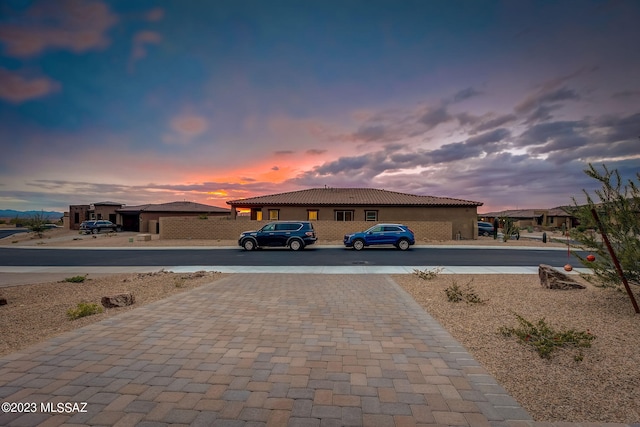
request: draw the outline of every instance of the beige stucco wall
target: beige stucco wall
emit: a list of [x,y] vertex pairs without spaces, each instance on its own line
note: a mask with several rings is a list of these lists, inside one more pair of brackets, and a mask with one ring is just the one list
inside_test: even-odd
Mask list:
[[[160,239],[197,239],[220,240],[237,240],[241,232],[258,229],[270,221],[252,221],[245,217],[239,217],[235,220],[224,218],[212,218],[202,219],[191,217],[162,217],[159,219],[160,225]],[[343,222],[319,220],[313,222],[319,241],[334,241],[343,239],[344,234],[364,230],[372,226],[376,222],[357,221]],[[451,221],[404,221],[402,222],[413,230],[418,242],[450,240],[454,234]]]

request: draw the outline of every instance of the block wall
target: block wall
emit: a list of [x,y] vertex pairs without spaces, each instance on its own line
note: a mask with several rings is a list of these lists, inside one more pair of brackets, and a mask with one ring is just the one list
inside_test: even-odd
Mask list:
[[[202,219],[195,217],[162,217],[159,219],[160,225],[159,239],[194,239],[217,240],[237,240],[241,232],[258,229],[270,221],[252,221],[247,218],[239,217],[235,220],[224,218],[213,218]],[[319,241],[342,241],[344,234],[364,230],[376,224],[372,222],[358,221],[341,222],[333,221],[313,221]],[[452,240],[453,231],[451,222],[443,221],[407,221],[402,222],[414,231],[417,242],[438,241]]]

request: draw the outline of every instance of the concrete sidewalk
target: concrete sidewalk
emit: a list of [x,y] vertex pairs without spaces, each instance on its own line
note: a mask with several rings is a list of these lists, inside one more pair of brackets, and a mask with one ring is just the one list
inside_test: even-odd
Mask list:
[[[333,426],[405,426],[420,425],[499,426],[532,424],[531,419],[512,397],[430,316],[387,275],[327,275],[237,274],[171,299],[160,301],[63,335],[0,360],[0,400],[4,402],[34,402],[35,413],[0,413],[0,426],[108,425]],[[70,403],[60,411],[52,412],[58,402]]]
[[[425,271],[438,269],[440,274],[538,274],[538,266],[509,267],[489,266],[450,266],[444,267],[423,265],[419,266],[387,266],[365,265],[343,266],[208,266],[166,266],[98,267],[60,266],[55,267],[13,266],[0,266],[0,288],[10,286],[41,283],[53,281],[61,281],[70,276],[88,274],[94,277],[112,274],[129,273],[143,273],[156,272],[162,270],[177,273],[191,273],[199,271],[215,271],[223,273],[274,274],[326,274],[330,275],[373,274],[413,274],[414,270]],[[588,269],[576,268],[569,274],[588,273]]]

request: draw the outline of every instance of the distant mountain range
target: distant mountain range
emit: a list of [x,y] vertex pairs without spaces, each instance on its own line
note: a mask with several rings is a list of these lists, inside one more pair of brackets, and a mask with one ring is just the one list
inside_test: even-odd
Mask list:
[[61,212],[51,211],[39,211],[35,210],[27,211],[18,211],[8,209],[10,210],[0,210],[0,218],[10,219],[13,218],[30,218],[36,215],[41,215],[43,218],[55,220],[57,221],[65,215]]

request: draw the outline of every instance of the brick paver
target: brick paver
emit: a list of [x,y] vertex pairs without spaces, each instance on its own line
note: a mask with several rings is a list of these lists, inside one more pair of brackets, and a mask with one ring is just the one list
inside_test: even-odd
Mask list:
[[[116,316],[0,359],[0,401],[36,403],[36,414],[0,412],[0,425],[179,425],[356,426],[454,425],[459,426],[531,426],[537,424],[455,340],[387,275],[265,275],[237,274],[199,288]],[[81,405],[77,407],[56,406],[57,402]],[[50,404],[49,414],[42,414],[43,404]]]

